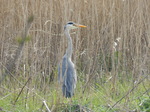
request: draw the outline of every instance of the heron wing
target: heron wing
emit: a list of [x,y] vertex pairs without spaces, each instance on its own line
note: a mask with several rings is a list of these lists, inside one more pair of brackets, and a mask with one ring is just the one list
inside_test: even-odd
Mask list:
[[[62,61],[62,65],[59,65],[58,70],[58,78],[60,82],[62,77],[63,84],[62,86],[63,94],[67,97],[71,97],[74,93],[74,88],[75,90],[77,80],[76,71],[74,67],[74,65],[71,60],[69,60],[64,56]],[[59,67],[61,66],[62,68]]]
[[67,71],[67,75],[65,84],[67,91],[72,92],[74,92],[74,88],[76,87],[76,80],[75,76],[76,78],[76,73],[74,67],[75,66],[70,65],[69,67],[68,65]]

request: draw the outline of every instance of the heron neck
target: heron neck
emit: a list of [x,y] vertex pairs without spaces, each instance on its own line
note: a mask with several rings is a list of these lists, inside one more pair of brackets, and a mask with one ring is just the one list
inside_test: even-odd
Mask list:
[[69,29],[65,29],[65,34],[67,38],[68,42],[68,46],[66,52],[67,57],[70,58],[71,58],[72,54],[72,50],[73,52],[72,47],[72,40],[70,36]]

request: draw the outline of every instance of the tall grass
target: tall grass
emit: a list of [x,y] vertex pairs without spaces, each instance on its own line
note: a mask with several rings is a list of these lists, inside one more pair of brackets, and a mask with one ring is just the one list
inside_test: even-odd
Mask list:
[[[95,98],[102,97],[96,95],[106,93],[108,92],[105,104],[111,101],[111,107],[124,93],[119,93],[124,91],[125,93],[137,84],[142,78],[150,74],[150,27],[149,23],[150,19],[150,2],[147,0],[90,0],[92,1],[84,0],[20,0],[0,0],[0,37],[1,41],[0,48],[0,79],[3,73],[7,70],[6,65],[12,60],[19,44],[17,40],[20,36],[26,25],[26,21],[30,15],[34,15],[34,21],[29,32],[30,41],[26,42],[18,61],[15,62],[15,72],[8,74],[1,84],[0,93],[2,97],[1,101],[7,97],[6,94],[10,96],[11,101],[15,101],[20,91],[22,96],[19,103],[24,105],[29,108],[28,100],[35,105],[37,105],[42,109],[42,101],[46,99],[49,101],[49,105],[53,110],[58,111],[55,106],[58,106],[64,103],[63,101],[69,102],[62,98],[60,89],[57,83],[57,66],[65,52],[67,45],[67,41],[62,30],[64,30],[63,26],[69,21],[73,21],[87,26],[87,29],[79,29],[76,31],[72,31],[71,34],[73,41],[74,50],[73,55],[73,61],[76,65],[78,76],[78,86],[76,94],[80,93],[80,95],[75,95],[74,101],[77,101],[84,105],[85,101],[87,105],[89,100],[92,102],[89,107],[94,109],[94,104],[104,104]],[[143,88],[141,92],[147,91],[149,79],[148,77],[145,85],[139,87]],[[115,50],[113,49],[114,42],[117,38],[121,38]],[[130,101],[128,104],[126,99],[126,108],[130,108]],[[90,97],[95,95],[94,103]],[[26,81],[31,77],[31,80],[25,85]],[[116,94],[121,94],[118,99]],[[82,97],[82,101],[78,100]],[[99,90],[95,90],[96,87]]]

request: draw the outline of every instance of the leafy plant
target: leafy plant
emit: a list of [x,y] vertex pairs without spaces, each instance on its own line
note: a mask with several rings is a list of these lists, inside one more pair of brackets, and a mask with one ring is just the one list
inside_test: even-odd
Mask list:
[[144,112],[150,112],[150,99],[148,98],[145,99],[141,101],[143,102],[141,102],[139,108],[140,106],[140,109]]

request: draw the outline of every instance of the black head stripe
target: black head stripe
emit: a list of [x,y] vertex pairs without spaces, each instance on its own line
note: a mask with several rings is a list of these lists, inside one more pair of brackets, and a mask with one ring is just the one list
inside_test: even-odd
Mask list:
[[69,22],[66,24],[71,24],[69,25],[75,24],[73,22]]

